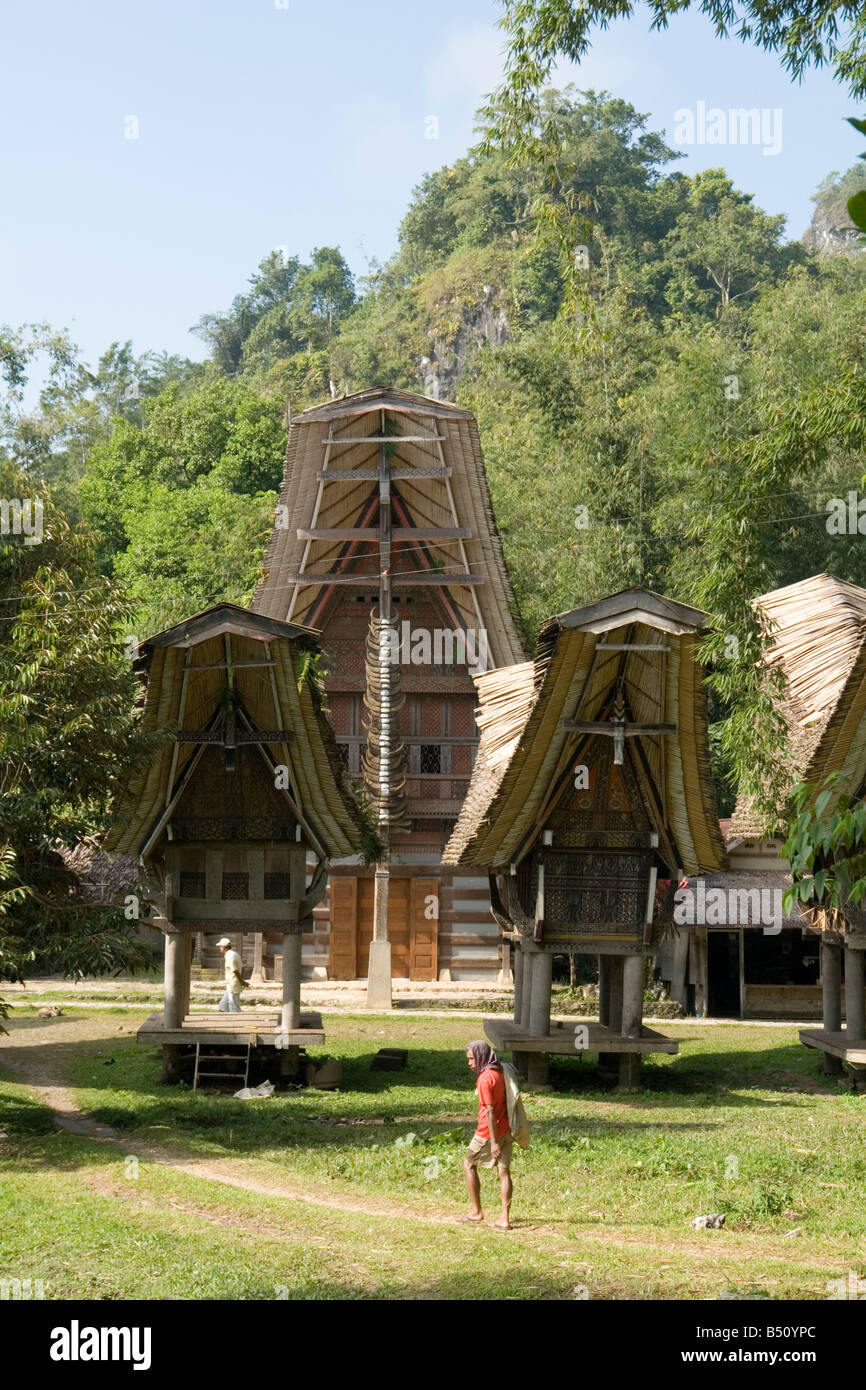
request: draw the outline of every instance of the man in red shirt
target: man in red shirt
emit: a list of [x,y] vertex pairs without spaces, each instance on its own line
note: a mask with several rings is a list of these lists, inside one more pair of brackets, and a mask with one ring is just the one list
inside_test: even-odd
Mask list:
[[486,1041],[474,1041],[467,1045],[466,1056],[469,1067],[477,1075],[476,1090],[479,1100],[478,1126],[465,1156],[464,1165],[471,1212],[460,1220],[467,1223],[480,1223],[483,1219],[478,1165],[488,1168],[498,1167],[500,1180],[501,1216],[493,1224],[496,1229],[510,1230],[510,1205],[513,1191],[510,1171],[513,1141],[508,1120],[504,1073],[497,1055]]

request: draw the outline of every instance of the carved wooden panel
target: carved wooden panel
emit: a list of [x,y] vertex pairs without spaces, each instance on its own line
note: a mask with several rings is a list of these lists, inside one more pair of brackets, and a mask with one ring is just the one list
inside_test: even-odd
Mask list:
[[257,748],[242,746],[236,750],[236,769],[226,772],[222,747],[207,748],[193,774],[172,819],[174,841],[215,841],[294,840],[296,822],[286,802],[274,785],[274,779]]

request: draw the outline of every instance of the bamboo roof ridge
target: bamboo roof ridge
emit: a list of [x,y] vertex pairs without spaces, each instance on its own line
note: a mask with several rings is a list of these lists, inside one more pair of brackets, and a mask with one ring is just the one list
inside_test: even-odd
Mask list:
[[391,508],[395,530],[392,546],[391,580],[395,587],[428,583],[446,592],[455,627],[486,630],[491,665],[501,666],[523,659],[518,610],[506,570],[492,509],[475,419],[470,411],[411,392],[377,387],[312,408],[294,417],[289,432],[284,476],[275,525],[265,554],[264,573],[251,602],[254,612],[321,628],[323,608],[342,582],[379,584],[379,561],[375,527],[378,510],[378,467],[384,443],[390,471]]
[[[824,573],[757,597],[753,603],[769,642],[764,657],[765,668],[782,672],[786,690],[780,708],[787,725],[791,755],[791,787],[799,780],[821,782],[830,771],[842,772],[846,789],[855,795],[866,775],[866,590]],[[760,835],[764,829],[751,797],[740,796],[732,816],[731,831],[734,835]]]
[[626,757],[634,756],[631,744],[639,741],[641,758],[657,792],[657,829],[674,842],[683,872],[711,872],[726,864],[709,764],[705,692],[696,659],[696,646],[706,628],[706,614],[643,589],[635,588],[548,620],[540,631],[535,659],[477,677],[481,741],[463,809],[443,855],[443,864],[482,865],[492,872],[519,861],[534,844],[566,776],[599,735],[567,729],[564,723],[606,721],[616,698],[624,701],[628,722],[638,726],[674,726],[674,733],[647,733],[626,740]]
[[[189,739],[166,738],[136,770],[115,811],[114,823],[106,838],[105,848],[112,853],[142,855],[211,731],[219,728],[226,709],[227,665],[231,664],[231,683],[239,714],[237,731],[248,744],[257,732],[267,733],[274,763],[287,765],[292,794],[317,845],[326,857],[355,855],[360,850],[368,825],[348,785],[335,738],[313,678],[299,679],[298,663],[314,657],[319,650],[313,631],[253,614],[235,605],[222,602],[142,642],[136,670],[143,687],[142,729],[147,732],[187,733]],[[274,736],[281,732],[291,736],[280,740]]]

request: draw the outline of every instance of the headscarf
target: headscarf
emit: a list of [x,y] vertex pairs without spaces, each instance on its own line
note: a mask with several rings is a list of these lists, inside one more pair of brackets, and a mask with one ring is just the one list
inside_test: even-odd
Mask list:
[[468,1043],[466,1051],[471,1052],[476,1068],[477,1075],[487,1068],[496,1068],[501,1069],[501,1063],[497,1054],[486,1040],[476,1040]]

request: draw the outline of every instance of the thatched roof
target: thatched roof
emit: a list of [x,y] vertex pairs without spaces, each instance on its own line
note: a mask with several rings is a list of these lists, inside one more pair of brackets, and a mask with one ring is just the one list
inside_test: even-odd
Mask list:
[[[758,597],[753,603],[770,641],[764,659],[767,669],[779,669],[785,677],[786,695],[780,707],[786,721],[791,752],[791,787],[800,779],[819,783],[830,771],[841,771],[848,791],[856,793],[866,774],[866,590],[826,574],[821,574]],[[763,826],[750,797],[739,798],[730,824],[733,835],[761,835]]]
[[[311,539],[298,532],[374,527],[377,506],[378,439],[387,433],[395,528],[460,529],[463,536],[422,539],[394,536],[392,574],[436,572],[455,575],[455,583],[446,587],[450,602],[465,627],[487,629],[491,664],[504,665],[522,658],[517,610],[493,516],[475,419],[470,411],[406,391],[376,387],[308,410],[295,417],[291,425],[277,520],[264,560],[265,576],[253,596],[252,607],[258,613],[320,627],[325,604],[335,591],[326,576],[369,573],[372,584],[378,575],[377,543],[369,534],[355,539],[327,537]],[[471,576],[476,583],[460,582],[459,576]],[[308,582],[321,574],[323,583]]]
[[594,736],[565,729],[562,721],[604,721],[619,688],[625,700],[630,723],[675,725],[675,734],[648,734],[626,739],[626,757],[635,758],[638,742],[659,800],[661,829],[674,840],[681,867],[690,874],[721,868],[725,861],[709,767],[704,689],[695,656],[695,647],[706,627],[706,614],[643,589],[637,587],[549,620],[541,629],[535,660],[477,677],[481,744],[464,806],[442,861],[501,868],[523,857],[541,831],[552,791]]
[[[314,635],[310,630],[254,614],[227,602],[198,613],[141,644],[138,673],[145,686],[142,725],[144,731],[206,731],[219,719],[226,692],[226,658],[231,653],[233,685],[243,713],[238,732],[292,731],[292,740],[271,743],[274,761],[288,766],[292,795],[315,842],[329,856],[347,856],[359,851],[365,822],[346,781],[335,740],[314,681],[307,676],[299,682],[298,661],[319,651]],[[110,852],[142,854],[203,744],[169,739],[163,741],[132,779],[105,844]]]

